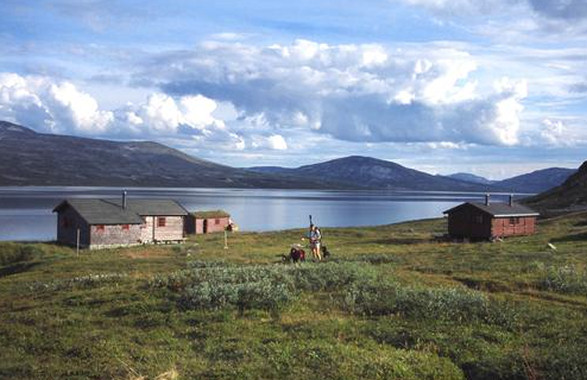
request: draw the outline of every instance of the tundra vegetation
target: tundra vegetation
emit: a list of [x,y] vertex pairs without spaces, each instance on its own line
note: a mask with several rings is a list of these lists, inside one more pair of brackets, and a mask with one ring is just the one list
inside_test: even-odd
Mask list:
[[123,379],[208,378],[313,378],[336,379],[363,378],[438,379],[572,379],[587,378],[587,214],[579,214],[541,222],[535,236],[511,238],[501,242],[459,243],[434,241],[434,236],[445,232],[445,220],[428,220],[379,227],[324,229],[325,242],[333,254],[327,263],[284,264],[279,257],[305,233],[305,229],[265,233],[237,233],[229,235],[229,249],[224,249],[223,235],[196,236],[181,246],[151,246],[80,252],[52,244],[0,243],[0,378],[119,378]]

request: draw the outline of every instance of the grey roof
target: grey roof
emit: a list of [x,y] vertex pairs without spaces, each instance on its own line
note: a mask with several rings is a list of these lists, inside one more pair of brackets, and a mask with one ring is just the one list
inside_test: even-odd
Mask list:
[[187,215],[187,211],[176,202],[171,200],[143,200],[127,199],[127,209],[121,208],[121,199],[67,199],[60,203],[52,212],[58,212],[68,205],[74,209],[85,219],[88,224],[140,224],[143,222],[141,216],[183,216]]
[[447,210],[442,213],[446,214],[465,206],[468,205],[472,206],[494,217],[510,217],[533,216],[539,216],[539,213],[525,206],[515,203],[514,202],[510,207],[510,203],[491,203],[487,205],[485,203],[481,203],[467,202],[448,210]]
[[[170,200],[153,199],[149,200],[143,199],[127,199],[127,208],[132,210],[142,216],[184,216],[188,215],[188,211],[181,206],[176,201]],[[121,199],[114,200],[107,200],[121,208],[122,203]]]

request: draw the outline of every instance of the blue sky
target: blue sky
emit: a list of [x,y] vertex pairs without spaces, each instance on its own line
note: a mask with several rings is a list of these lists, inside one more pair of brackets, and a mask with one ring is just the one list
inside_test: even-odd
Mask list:
[[0,3],[0,118],[26,125],[40,132],[125,140],[154,140],[173,146],[195,156],[234,166],[276,165],[297,166],[348,155],[369,155],[433,173],[469,172],[497,179],[551,166],[576,167],[587,158],[587,2],[580,0],[443,0],[307,1],[125,1],[85,0],[25,1],[5,0]]

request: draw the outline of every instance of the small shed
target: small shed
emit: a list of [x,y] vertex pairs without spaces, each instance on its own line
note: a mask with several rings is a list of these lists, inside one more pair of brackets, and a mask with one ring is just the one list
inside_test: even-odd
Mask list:
[[509,202],[489,203],[489,196],[486,197],[485,203],[479,203],[467,202],[443,212],[448,215],[448,232],[451,237],[478,240],[498,238],[512,236],[518,236],[535,234],[536,220],[540,214],[525,206],[513,202],[512,196]]
[[140,244],[157,243],[180,242],[184,240],[184,220],[188,213],[183,207],[173,200],[146,200],[126,199],[125,194],[122,199],[68,199],[61,202],[53,211],[58,214],[57,227],[57,241],[62,244],[75,246],[78,242],[78,234],[80,247],[93,249],[135,245]]
[[203,234],[221,232],[227,229],[231,223],[230,214],[222,210],[215,210],[211,211],[199,211],[190,213],[186,219],[186,234]]

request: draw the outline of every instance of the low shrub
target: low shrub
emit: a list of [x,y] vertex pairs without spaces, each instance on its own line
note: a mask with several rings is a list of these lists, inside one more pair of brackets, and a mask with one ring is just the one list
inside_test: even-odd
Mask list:
[[395,256],[390,254],[366,254],[362,255],[358,255],[349,258],[337,259],[337,261],[345,262],[343,261],[351,262],[364,262],[376,265],[382,264],[393,263],[397,263],[399,259]]
[[375,273],[367,265],[346,263],[326,263],[318,265],[306,265],[294,266],[270,265],[232,266],[220,263],[210,265],[205,262],[193,262],[190,269],[179,271],[166,276],[156,276],[148,283],[151,287],[166,288],[174,292],[180,293],[180,303],[183,308],[217,309],[231,306],[237,307],[242,311],[252,308],[276,311],[295,298],[300,291],[336,291],[347,287],[360,279],[375,278]]
[[249,309],[258,309],[270,311],[277,316],[280,309],[295,297],[295,293],[290,289],[284,285],[273,282],[268,279],[255,282],[243,283],[238,283],[204,282],[188,288],[184,291],[179,301],[181,306],[188,309],[218,309],[230,306],[236,306],[241,313]]
[[39,247],[35,245],[29,244],[2,243],[0,246],[0,266],[8,265],[21,262],[29,261],[42,256],[44,251]]
[[496,324],[508,328],[514,328],[517,318],[517,312],[510,304],[489,299],[484,293],[463,288],[419,288],[408,286],[403,286],[390,281],[378,282],[361,281],[352,285],[345,294],[341,300],[343,307],[350,312],[366,315],[381,315],[398,314],[413,318],[429,318],[453,321],[469,321],[478,320],[488,323]]
[[538,287],[543,290],[547,290],[564,293],[575,294],[587,294],[587,270],[580,270],[574,266],[568,265],[567,266],[557,267],[549,267],[542,279],[539,280]]
[[105,285],[114,284],[116,285],[124,279],[125,279],[129,276],[124,273],[103,273],[101,274],[92,274],[61,280],[56,280],[49,282],[35,282],[29,285],[29,289],[36,292],[43,291],[54,291],[68,289],[74,289],[93,288]]

